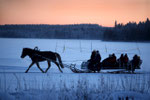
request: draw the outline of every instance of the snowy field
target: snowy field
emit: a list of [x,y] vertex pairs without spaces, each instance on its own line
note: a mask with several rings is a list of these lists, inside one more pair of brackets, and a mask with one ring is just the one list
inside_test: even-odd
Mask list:
[[[0,38],[0,100],[42,100],[40,99],[47,100],[86,100],[150,100],[150,65],[149,61],[150,57],[150,43],[122,42],[105,42],[98,40],[72,40],[50,39],[52,40],[46,39],[6,39]],[[62,69],[64,73],[60,73],[57,67],[53,64],[47,73],[41,73],[38,68],[34,65],[29,71],[29,73],[24,73],[27,68],[32,61],[27,57],[23,59],[20,58],[22,51],[24,47],[33,48],[37,45],[41,51],[51,51],[58,52],[61,56],[63,63],[69,65],[73,63],[80,67],[81,62],[88,60],[90,57],[92,50],[99,50],[103,61],[109,54],[115,53],[118,59],[121,53],[127,53],[131,60],[134,54],[138,54],[143,61],[142,65],[140,70],[135,70],[136,74],[115,74],[105,73],[108,71],[103,70],[99,73],[85,73],[79,74],[73,73],[67,68]],[[47,62],[43,62],[39,65],[45,70],[47,67]]]

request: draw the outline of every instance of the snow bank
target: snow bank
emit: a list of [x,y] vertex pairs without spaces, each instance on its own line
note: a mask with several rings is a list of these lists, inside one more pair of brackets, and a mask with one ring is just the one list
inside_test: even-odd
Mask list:
[[[1,93],[1,97],[6,99],[4,100],[9,100],[9,98],[10,97],[14,98],[18,100],[29,100],[33,99],[40,100],[43,98],[46,100],[52,99],[59,100],[59,99],[64,100],[68,99],[77,100],[94,99],[105,100],[103,99],[110,100],[116,100],[116,98],[130,98],[135,100],[139,100],[144,98],[144,100],[149,100],[150,98],[150,75],[148,74],[101,74],[97,73],[79,74],[73,74],[51,73],[44,74],[42,73],[0,73],[0,78],[1,76],[0,83],[0,89]],[[8,98],[4,98],[6,95]]]

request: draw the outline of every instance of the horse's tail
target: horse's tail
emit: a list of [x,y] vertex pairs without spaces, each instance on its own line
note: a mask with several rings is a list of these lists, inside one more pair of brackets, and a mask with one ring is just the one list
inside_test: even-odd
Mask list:
[[63,68],[64,68],[60,55],[57,53],[55,53],[57,58],[58,58],[59,63],[62,69]]

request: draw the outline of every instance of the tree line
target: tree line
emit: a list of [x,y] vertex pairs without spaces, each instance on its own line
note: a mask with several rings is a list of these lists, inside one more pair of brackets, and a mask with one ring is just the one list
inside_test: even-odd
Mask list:
[[0,37],[13,38],[40,38],[57,39],[101,39],[102,37],[104,28],[103,27],[98,25],[99,24],[82,24],[64,25],[46,25],[40,24],[42,25],[38,25],[32,24],[34,25],[0,25]]
[[112,28],[106,29],[104,32],[103,36],[103,40],[116,41],[150,41],[150,21],[147,17],[147,20],[142,22],[141,21],[137,24],[136,22],[130,22],[124,25],[120,23],[118,25],[116,20],[115,22],[115,26]]
[[117,24],[117,21],[115,21],[115,23],[114,27],[104,27],[97,24],[81,24],[63,25],[49,25],[45,24],[35,25],[37,24],[29,25],[31,24],[23,25],[0,25],[0,37],[9,38],[39,38],[58,39],[96,39],[106,41],[150,41],[150,21],[147,17],[146,21],[141,22],[141,20],[139,23],[133,22],[128,22],[128,23],[124,25],[121,23]]

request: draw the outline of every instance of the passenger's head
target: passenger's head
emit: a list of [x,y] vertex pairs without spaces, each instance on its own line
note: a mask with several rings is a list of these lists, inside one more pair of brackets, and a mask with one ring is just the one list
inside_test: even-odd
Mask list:
[[123,57],[123,54],[120,55]]
[[96,50],[91,51],[94,52],[96,52]]
[[92,54],[96,54],[96,50],[94,50],[93,49]]
[[114,57],[115,55],[113,52],[112,56]]
[[128,56],[126,52],[125,56]]
[[98,49],[96,52],[99,53]]
[[134,57],[138,57],[136,53],[134,56]]

